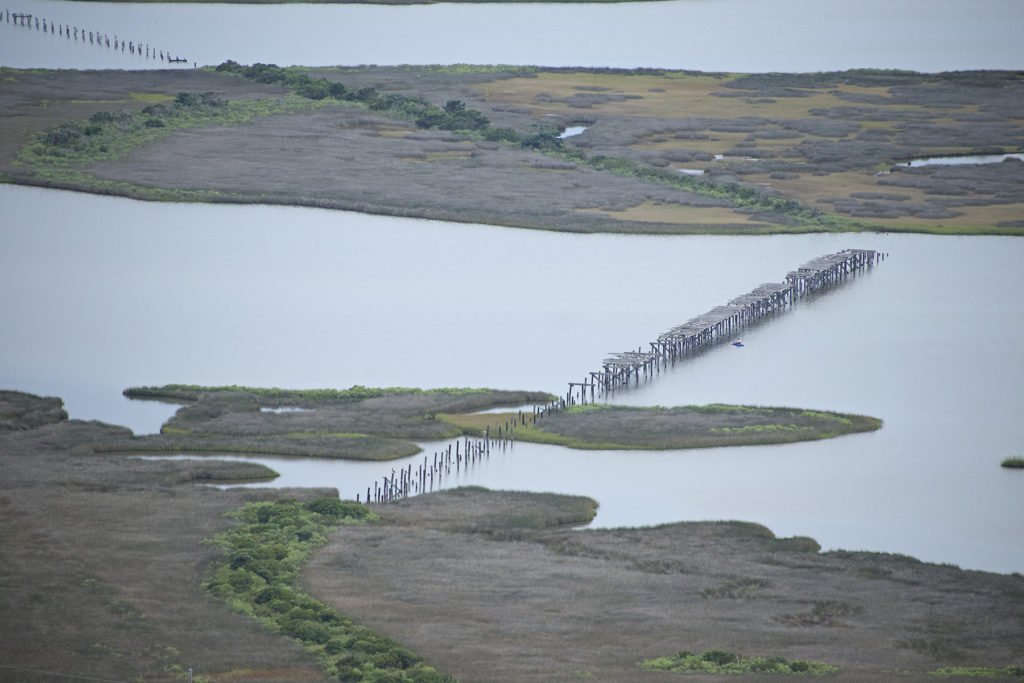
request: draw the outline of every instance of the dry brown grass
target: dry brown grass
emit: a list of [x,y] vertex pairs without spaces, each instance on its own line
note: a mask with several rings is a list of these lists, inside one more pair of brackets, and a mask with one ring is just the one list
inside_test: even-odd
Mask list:
[[[833,169],[818,175],[797,150],[802,143],[826,139],[808,132],[777,139],[755,135],[756,149],[752,156],[770,155],[771,160],[790,162],[795,178],[770,177],[768,172],[745,172],[743,166],[757,167],[758,163],[744,163],[744,155],[734,153],[752,139],[748,132],[707,129],[703,137],[675,138],[671,133],[672,122],[701,117],[723,121],[762,116],[758,129],[769,133],[782,131],[787,120],[820,118],[820,112],[855,107],[845,96],[871,97],[874,107],[895,117],[887,120],[857,120],[859,130],[885,131],[897,137],[904,132],[898,114],[919,115],[932,126],[953,128],[964,125],[957,117],[983,114],[979,103],[957,102],[945,110],[902,102],[887,85],[869,86],[835,82],[819,88],[791,88],[804,94],[800,97],[761,97],[756,90],[726,89],[727,76],[704,74],[641,75],[630,73],[546,73],[530,78],[517,78],[492,81],[481,86],[482,98],[489,103],[531,109],[534,115],[587,118],[600,128],[612,118],[637,120],[650,128],[654,119],[661,123],[661,129],[621,140],[631,149],[654,154],[681,150],[728,156],[723,160],[670,163],[667,168],[741,174],[742,181],[826,211],[834,210],[823,198],[847,197],[856,192],[892,192],[881,184],[875,173],[896,160],[880,158],[877,165],[844,172]],[[626,221],[648,221],[654,223],[736,223],[735,217],[720,210],[701,209],[699,218],[683,207],[662,207],[648,202],[634,204],[627,211],[605,212],[610,218]],[[1024,200],[980,206],[956,207],[957,216],[937,222],[944,226],[959,226],[968,231],[988,229],[1000,224],[1019,220],[1024,211]],[[903,216],[895,218],[871,217],[865,222],[894,229],[934,229],[936,219]],[[920,157],[970,154],[978,148],[948,143],[916,147],[915,154]],[[913,202],[928,202],[934,195],[913,187],[905,192]],[[588,107],[578,107],[571,104],[584,93],[595,97]],[[1020,143],[1007,139],[1002,147],[1008,151],[1018,149]],[[748,96],[718,97],[715,93],[728,92]]]
[[[485,102],[527,107],[542,115],[585,115],[591,110],[572,107],[562,102],[551,102],[537,96],[546,95],[556,98],[567,98],[587,92],[610,95],[623,95],[630,98],[593,105],[593,112],[605,115],[675,119],[691,117],[736,118],[748,116],[760,116],[787,119],[811,117],[811,110],[846,105],[846,101],[837,97],[836,93],[842,92],[888,96],[888,88],[838,84],[827,90],[802,89],[806,96],[781,98],[766,103],[755,91],[749,91],[750,97],[721,97],[711,94],[728,90],[722,85],[732,78],[733,74],[705,74],[670,72],[664,75],[645,75],[628,72],[612,73],[542,72],[531,78],[504,79],[478,85]],[[894,104],[890,107],[896,110],[919,110],[918,106]]]
[[[723,186],[739,183],[829,212],[839,210],[820,198],[844,198],[862,227],[1018,234],[1024,199],[1015,175],[997,184],[982,174],[952,178],[913,177],[913,208],[883,200],[868,203],[849,196],[854,192],[890,190],[872,174],[908,157],[1022,148],[1024,141],[1021,89],[1009,74],[929,76],[866,74],[739,76],[730,74],[522,69],[481,71],[424,67],[363,67],[315,72],[354,87],[373,86],[384,92],[441,102],[454,97],[485,113],[495,127],[510,127],[522,134],[584,122],[589,130],[564,144],[592,155],[624,159],[640,168],[708,170],[706,179]],[[0,97],[0,106],[12,115],[0,119],[0,173],[18,182],[54,182],[139,196],[162,192],[184,197],[211,190],[217,201],[286,203],[387,214],[582,232],[611,231],[631,233],[787,231],[795,227],[784,222],[751,222],[745,214],[730,215],[727,193],[714,198],[640,177],[597,171],[580,162],[553,169],[550,158],[535,152],[440,131],[419,131],[413,125],[342,103],[260,120],[249,126],[188,130],[134,152],[127,158],[83,168],[96,177],[92,185],[80,185],[8,163],[32,133],[97,112],[142,107],[132,93],[164,98],[183,92],[214,92],[227,99],[275,97],[282,90],[223,74],[195,70],[133,74],[16,72]],[[960,197],[980,206],[955,206]],[[704,156],[687,162],[687,151]]]
[[[1019,659],[1024,579],[923,564],[906,557],[864,553],[819,553],[808,539],[775,539],[766,528],[744,523],[688,523],[645,529],[535,531],[502,542],[453,529],[444,510],[463,519],[511,514],[507,499],[479,490],[454,490],[379,507],[381,525],[340,530],[304,574],[311,594],[425,655],[428,664],[466,681],[570,681],[585,677],[610,681],[675,680],[668,675],[640,674],[637,664],[643,659],[687,650],[723,649],[744,654],[827,661],[842,667],[836,681],[890,681],[897,670],[900,680],[931,680],[926,672],[950,661],[1004,663]],[[958,620],[955,630],[943,630],[951,618]]]
[[734,225],[743,221],[743,217],[737,214],[734,210],[720,207],[696,207],[646,201],[620,211],[613,211],[597,209],[579,209],[579,213],[600,213],[614,219],[681,225],[689,224],[696,225]]
[[[425,657],[427,664],[467,681],[672,680],[667,674],[639,674],[638,661],[687,649],[698,651],[719,648],[746,654],[826,661],[844,667],[836,681],[888,681],[896,670],[902,680],[933,680],[925,672],[943,665],[1007,665],[1023,656],[1024,578],[924,564],[906,557],[863,553],[820,553],[810,538],[777,539],[763,526],[737,522],[674,524],[656,528],[576,531],[565,527],[589,519],[594,502],[579,497],[458,489],[374,507],[383,522],[338,530],[304,573],[304,586],[315,597]],[[223,514],[246,501],[320,497],[326,490],[219,490],[175,483],[176,462],[75,455],[77,444],[123,438],[122,428],[65,420],[53,413],[39,426],[0,432],[0,681],[54,681],[54,674],[112,680],[174,680],[190,667],[211,681],[322,681],[321,669],[298,646],[205,595],[200,585],[219,550],[203,541],[230,526]],[[52,403],[3,394],[3,401],[21,404],[4,415],[48,413]]]

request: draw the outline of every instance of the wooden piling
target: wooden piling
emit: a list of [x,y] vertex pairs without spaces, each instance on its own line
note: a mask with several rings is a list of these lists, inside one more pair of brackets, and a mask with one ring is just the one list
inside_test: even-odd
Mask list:
[[[612,354],[602,362],[602,371],[591,372],[590,377],[596,388],[606,393],[630,383],[651,379],[664,363],[674,362],[720,342],[733,339],[740,331],[792,306],[798,299],[838,285],[850,277],[869,268],[882,259],[882,255],[872,250],[849,249],[815,259],[788,274],[784,283],[765,283],[738,297],[662,334],[643,351],[642,347],[634,351]],[[570,383],[570,397],[576,383]]]

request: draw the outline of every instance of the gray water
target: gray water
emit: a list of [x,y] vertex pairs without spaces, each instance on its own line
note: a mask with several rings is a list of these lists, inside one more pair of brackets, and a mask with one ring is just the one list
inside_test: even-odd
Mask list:
[[913,167],[939,165],[955,165],[988,164],[1000,163],[1008,159],[1014,159],[1024,161],[1024,154],[1016,153],[1014,154],[972,155],[956,156],[934,157],[908,161],[907,165]]
[[[5,224],[0,237],[0,374],[0,386],[65,397],[72,417],[126,424],[140,433],[155,431],[173,407],[123,400],[119,391],[128,386],[174,382],[288,387],[459,386],[536,389],[558,393],[599,366],[608,353],[642,346],[662,332],[821,255],[849,247],[874,248],[891,256],[863,276],[744,333],[744,348],[723,346],[614,396],[613,402],[646,405],[700,404],[717,401],[869,413],[885,420],[879,432],[805,444],[673,452],[582,452],[523,443],[446,483],[586,494],[599,500],[598,526],[643,525],[690,519],[744,519],[763,523],[780,535],[811,535],[828,548],[883,550],[1004,573],[1024,568],[1024,477],[998,466],[1003,457],[1022,454],[1024,399],[1024,309],[1007,296],[1024,288],[1024,241],[1011,238],[855,234],[752,237],[575,235],[379,217],[299,208],[161,204],[19,187],[0,187]],[[350,498],[395,468],[422,461],[423,455],[392,463],[271,462],[284,476],[273,485],[331,485]]]
[[[806,444],[683,452],[581,452],[522,443],[445,483],[587,494],[600,501],[596,526],[643,525],[690,519],[744,519],[764,523],[780,535],[811,535],[828,548],[881,550],[998,572],[1024,569],[1022,475],[997,466],[1002,457],[1021,454],[1024,310],[1010,297],[1024,286],[1024,242],[1015,239],[868,235],[818,235],[732,238],[579,236],[274,207],[165,205],[26,188],[0,187],[0,387],[63,396],[72,418],[105,420],[144,433],[155,432],[174,407],[122,399],[124,387],[175,382],[289,387],[406,386],[481,386],[564,391],[568,381],[579,381],[609,353],[644,345],[659,333],[822,254],[853,246],[887,251],[892,257],[869,274],[744,334],[745,348],[720,348],[611,399],[620,403],[672,405],[718,401],[863,412],[886,420],[876,433]],[[907,0],[896,4],[881,0],[699,0],[598,5],[258,6],[130,4],[16,0],[5,8],[151,45],[204,66],[227,60],[309,65],[500,63],[557,66],[663,67],[715,71],[817,71],[869,67],[930,71],[1024,68],[1024,43],[1018,39],[1024,7],[1018,0]],[[166,67],[164,63],[5,23],[0,25],[0,66],[129,69]],[[394,463],[269,461],[283,476],[271,485],[333,485],[350,497],[414,458]]]
[[[794,72],[869,68],[938,71],[972,69],[1018,69],[1024,67],[1024,41],[1020,40],[1024,6],[1019,0],[824,0],[686,0],[600,4],[444,4],[398,7],[363,5],[261,5],[85,3],[54,0],[10,0],[5,8],[146,44],[201,65],[218,64],[230,58],[241,63],[266,62],[282,65],[511,64],[636,68],[647,67],[736,72]],[[4,24],[0,28],[0,65],[19,67],[114,69],[162,68],[166,63]]]

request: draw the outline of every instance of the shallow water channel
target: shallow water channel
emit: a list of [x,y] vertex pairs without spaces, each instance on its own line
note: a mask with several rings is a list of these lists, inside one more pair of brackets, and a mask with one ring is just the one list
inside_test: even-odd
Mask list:
[[[613,352],[636,349],[658,334],[821,255],[849,247],[877,248],[890,256],[868,273],[743,333],[744,347],[721,346],[610,398],[617,403],[644,405],[731,403],[804,407],[870,414],[885,420],[878,432],[804,444],[671,452],[585,452],[523,443],[443,482],[592,495],[600,503],[596,526],[644,525],[691,519],[742,519],[764,523],[779,535],[810,535],[827,547],[890,551],[971,568],[1016,572],[1024,568],[1024,475],[998,466],[1024,444],[1024,346],[1024,309],[1007,297],[1024,289],[1024,241],[1011,238],[863,234],[750,237],[638,237],[562,234],[277,207],[154,204],[56,191],[0,186],[6,224],[0,235],[0,314],[11,323],[0,328],[0,386],[65,397],[72,418],[100,419],[152,433],[174,406],[124,400],[124,387],[178,382],[302,388],[364,386],[478,386],[563,392]],[[422,462],[423,454],[389,464],[296,460],[267,462],[283,476],[272,484],[333,486],[352,499],[394,468]],[[428,456],[441,445],[424,444]]]
[[973,155],[937,157],[910,160],[905,164],[912,167],[942,165],[961,165],[984,164],[993,164],[1000,163],[1008,159],[1013,159],[1024,161],[1024,154],[1019,153],[1009,154]]

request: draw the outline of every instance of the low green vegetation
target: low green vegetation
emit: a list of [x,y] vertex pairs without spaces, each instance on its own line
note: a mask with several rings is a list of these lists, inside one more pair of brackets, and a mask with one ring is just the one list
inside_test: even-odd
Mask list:
[[257,118],[311,109],[318,105],[313,100],[296,95],[228,101],[213,94],[181,92],[175,98],[159,99],[139,110],[98,111],[86,120],[72,120],[36,134],[18,152],[10,164],[28,168],[33,184],[107,194],[146,198],[150,200],[206,202],[224,200],[222,194],[213,190],[142,187],[133,183],[100,178],[82,169],[85,164],[121,159],[137,148],[166,138],[176,131],[217,126],[234,126],[250,122]]
[[468,432],[481,433],[487,428],[493,436],[499,428],[506,432],[511,425],[516,439],[583,449],[649,449],[656,450],[783,443],[820,439],[861,432],[878,430],[882,420],[865,416],[794,409],[720,405],[646,408],[591,404],[562,410],[538,419],[512,414],[461,415],[440,414],[437,419],[453,423]]
[[1002,461],[1001,466],[1008,468],[1024,468],[1024,457],[1008,457]]
[[857,227],[853,221],[805,205],[795,200],[771,196],[757,189],[734,183],[717,183],[704,178],[680,173],[626,158],[587,153],[579,147],[567,148],[559,136],[560,130],[544,129],[525,134],[508,127],[492,127],[488,118],[477,110],[467,109],[463,101],[451,99],[441,109],[419,96],[407,96],[395,93],[382,94],[372,87],[348,88],[341,83],[323,77],[313,78],[300,67],[282,68],[272,64],[241,65],[230,60],[216,67],[217,71],[231,73],[263,83],[277,84],[290,88],[298,95],[316,100],[331,99],[364,103],[370,110],[396,118],[413,121],[419,128],[458,131],[483,140],[508,144],[554,156],[570,163],[589,167],[595,170],[631,177],[686,190],[732,202],[736,207],[785,216],[805,226],[833,230],[851,230]]
[[224,561],[213,569],[211,579],[204,584],[204,589],[238,611],[257,619],[273,631],[291,638],[321,661],[327,674],[341,681],[441,683],[455,680],[423,664],[422,658],[397,643],[362,626],[310,597],[298,585],[298,573],[313,551],[326,543],[325,534],[340,525],[363,524],[378,518],[367,506],[330,498],[321,498],[308,503],[286,500],[269,503],[247,503],[229,514],[240,524],[212,540],[224,549]]
[[313,78],[302,69],[294,67],[282,68],[272,64],[257,63],[249,67],[229,60],[216,67],[217,72],[231,73],[262,83],[279,85],[292,89],[297,95],[314,100],[335,100],[364,103],[371,111],[382,112],[397,118],[414,121],[418,127],[426,129],[432,128],[444,130],[483,130],[488,128],[489,120],[478,111],[467,109],[462,101],[451,99],[441,109],[421,97],[409,97],[396,94],[381,94],[373,87],[347,88],[344,84],[321,77]]
[[175,131],[183,129],[247,123],[258,117],[309,109],[311,105],[309,99],[294,95],[278,98],[245,99],[230,102],[211,93],[198,94],[181,92],[173,100],[150,103],[138,111],[98,111],[85,121],[70,121],[36,134],[18,153],[15,164],[51,169],[66,169],[72,165],[121,158],[137,147],[165,138]]
[[407,394],[429,394],[446,395],[479,394],[488,393],[483,389],[457,388],[424,389],[396,387],[378,388],[355,385],[347,389],[290,389],[247,387],[238,385],[216,386],[211,387],[198,385],[169,384],[158,387],[133,387],[124,390],[123,395],[130,399],[145,400],[158,400],[176,403],[191,403],[199,400],[202,395],[220,393],[252,394],[270,402],[278,402],[282,404],[316,404],[353,402],[390,395]]
[[433,389],[352,387],[344,390],[328,389],[297,390],[232,386],[210,387],[176,384],[159,387],[129,388],[123,393],[131,398],[184,404],[156,435],[131,436],[80,447],[106,453],[231,453],[317,457],[383,461],[414,455],[421,450],[416,442],[458,437],[463,431],[457,426],[434,418],[438,413],[483,411],[499,407],[550,402],[550,394],[539,392],[454,388]]
[[793,675],[812,675],[817,676],[835,673],[840,667],[817,661],[791,660],[781,656],[766,657],[747,657],[720,650],[708,650],[699,655],[685,650],[670,656],[643,661],[640,667],[646,671],[664,671],[682,674],[709,674],[713,675],[734,674],[770,674]]
[[945,667],[931,672],[933,675],[943,677],[967,677],[1001,679],[1024,679],[1024,667],[1020,666],[1008,666],[1003,668],[993,667]]

